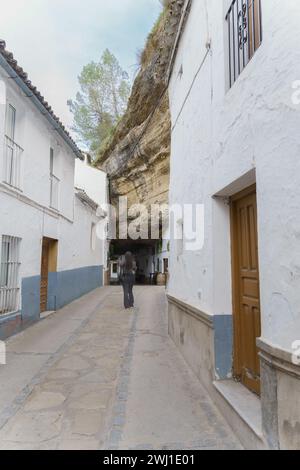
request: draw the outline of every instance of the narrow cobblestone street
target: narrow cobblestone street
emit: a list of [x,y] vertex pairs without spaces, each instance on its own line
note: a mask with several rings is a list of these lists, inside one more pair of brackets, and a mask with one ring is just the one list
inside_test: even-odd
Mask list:
[[136,287],[136,309],[128,312],[121,308],[122,296],[120,287],[109,287],[97,290],[77,301],[9,340],[7,344],[8,351],[7,366],[0,366],[0,383],[6,385],[0,389],[0,449],[239,449],[240,445],[202,387],[179,354],[167,333],[166,303],[164,289],[156,287]]

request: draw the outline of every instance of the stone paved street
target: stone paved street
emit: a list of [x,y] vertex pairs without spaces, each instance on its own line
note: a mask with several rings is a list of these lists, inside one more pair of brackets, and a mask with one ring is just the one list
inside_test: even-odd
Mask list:
[[126,311],[121,308],[122,296],[120,287],[108,287],[93,292],[61,310],[8,341],[8,364],[0,367],[0,449],[202,449],[232,449],[241,448],[239,443],[195,377],[189,370],[167,334],[167,321],[164,289],[156,287],[136,287],[136,310]]

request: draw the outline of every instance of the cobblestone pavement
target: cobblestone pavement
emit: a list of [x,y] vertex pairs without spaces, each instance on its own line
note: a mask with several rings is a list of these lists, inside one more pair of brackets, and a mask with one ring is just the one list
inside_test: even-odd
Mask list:
[[239,449],[240,445],[198,381],[190,371],[167,335],[165,294],[164,289],[156,287],[136,287],[136,310],[125,311],[121,307],[122,295],[119,287],[108,287],[97,290],[68,306],[8,341],[8,364],[0,367],[0,449],[224,449]]

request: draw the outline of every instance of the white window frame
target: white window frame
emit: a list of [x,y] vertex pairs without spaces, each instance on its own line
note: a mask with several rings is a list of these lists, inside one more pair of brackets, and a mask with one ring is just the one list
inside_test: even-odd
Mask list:
[[21,174],[22,158],[23,150],[15,141],[16,127],[17,113],[16,109],[12,104],[8,103],[6,110],[5,137],[5,149],[4,153],[5,159],[4,178],[4,182],[10,186],[16,189],[21,190]]
[[[13,142],[15,140],[16,120],[16,109],[12,104],[8,103],[7,105],[6,116],[6,136],[10,138]],[[10,120],[10,115],[12,118],[12,120]]]
[[50,173],[50,206],[53,210],[59,211],[59,187],[60,181],[58,177],[54,175],[54,165],[55,153],[53,147],[51,147],[50,150],[49,175]]

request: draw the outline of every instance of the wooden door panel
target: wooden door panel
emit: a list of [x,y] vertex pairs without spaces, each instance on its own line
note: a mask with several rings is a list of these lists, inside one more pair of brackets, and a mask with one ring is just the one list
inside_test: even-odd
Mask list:
[[244,276],[243,279],[243,284],[242,288],[244,293],[244,296],[250,299],[254,300],[258,298],[259,296],[259,283],[257,279],[249,277]]
[[235,375],[241,380],[243,384],[256,393],[260,393],[260,364],[256,342],[261,333],[260,304],[258,251],[257,222],[256,193],[254,187],[252,192],[250,191],[246,194],[235,197],[232,203],[232,224],[233,242],[232,246],[234,263],[233,264],[234,305],[235,353]]

